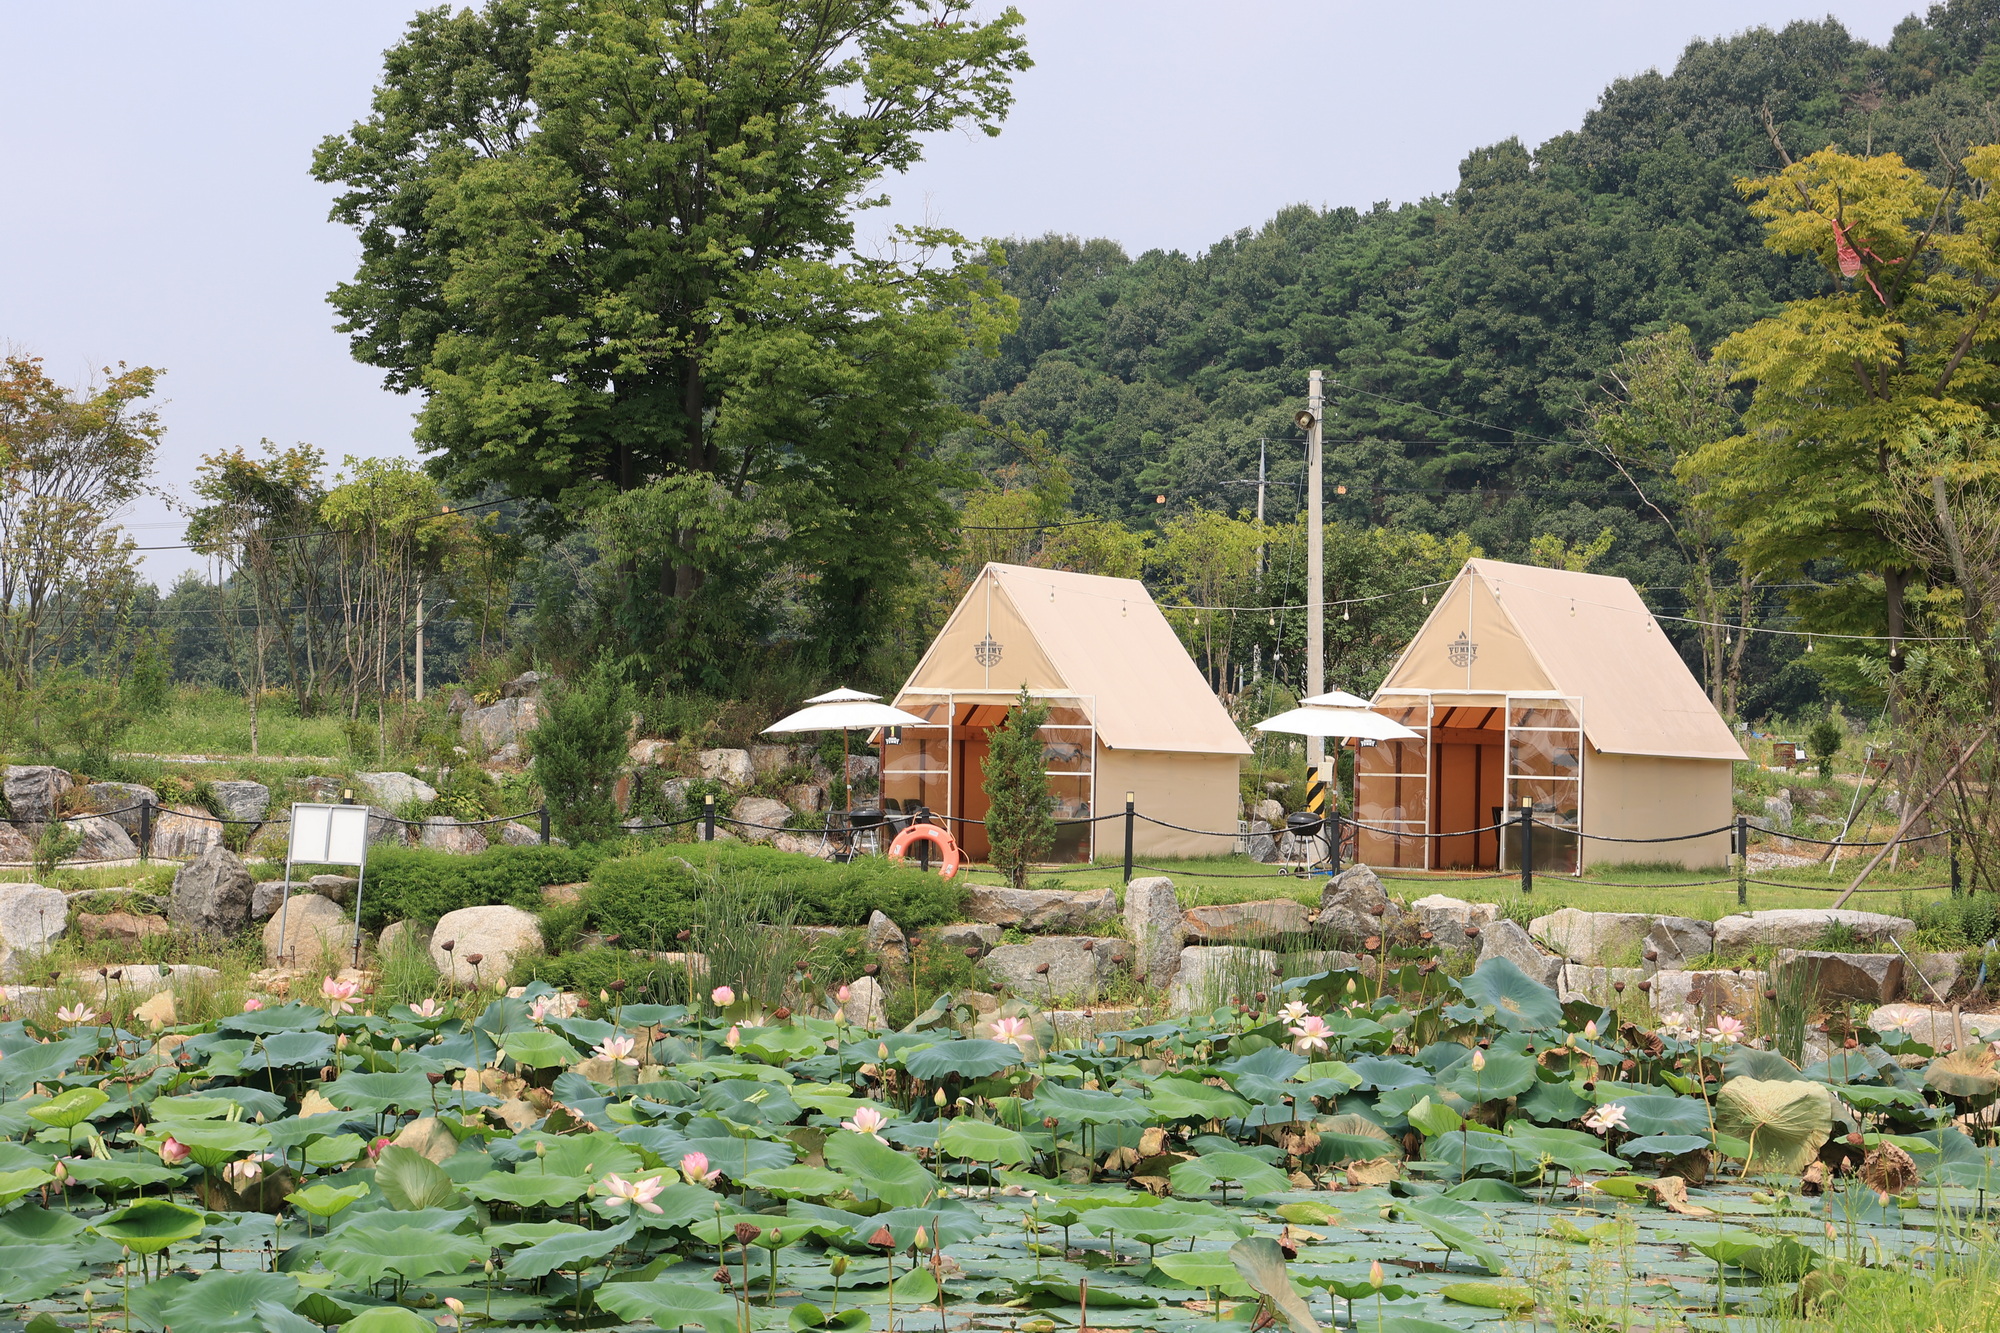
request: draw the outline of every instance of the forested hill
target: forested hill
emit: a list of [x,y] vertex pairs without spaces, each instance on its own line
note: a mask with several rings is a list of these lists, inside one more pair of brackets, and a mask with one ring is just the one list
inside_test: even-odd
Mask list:
[[1765,116],[1795,158],[1833,143],[1850,152],[1899,152],[1914,166],[1938,174],[1973,145],[2000,139],[2000,0],[1959,0],[1903,22],[1886,49],[1853,38],[1832,19],[1690,44],[1674,70],[1616,81],[1579,127],[1530,151],[1513,139],[1470,152],[1451,195],[1367,210],[1294,207],[1195,256],[1153,250],[1133,260],[1112,240],[1006,240],[1005,286],[1022,301],[1022,322],[997,361],[967,361],[955,386],[965,406],[1046,434],[1074,470],[1077,510],[1147,522],[1159,497],[1237,512],[1250,505],[1257,466],[1259,436],[1271,437],[1272,516],[1285,517],[1299,505],[1302,447],[1290,422],[1314,365],[1333,376],[1327,425],[1331,516],[1473,536],[1491,555],[1512,556],[1542,532],[1585,541],[1609,524],[1619,538],[1596,568],[1669,589],[1682,580],[1678,556],[1609,467],[1581,443],[1582,408],[1623,341],[1664,324],[1687,324],[1703,347],[1823,284],[1815,267],[1769,254],[1734,182],[1781,165]]

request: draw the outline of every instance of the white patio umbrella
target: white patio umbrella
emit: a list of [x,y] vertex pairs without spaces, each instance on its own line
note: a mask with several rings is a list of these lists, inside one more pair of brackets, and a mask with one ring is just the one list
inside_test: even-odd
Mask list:
[[1419,733],[1365,707],[1302,706],[1254,724],[1256,730],[1314,737],[1363,740],[1417,739]]
[[1419,738],[1419,733],[1369,708],[1366,701],[1341,690],[1302,699],[1301,706],[1254,724],[1256,730],[1332,739],[1337,745],[1342,741],[1375,741]]
[[1306,697],[1299,700],[1300,707],[1370,708],[1369,701],[1344,691],[1336,690],[1319,695]]
[[[926,719],[880,702],[879,696],[841,687],[807,700],[808,706],[763,729],[763,734],[780,734],[840,729],[843,740],[843,783],[848,784],[847,765],[850,730],[915,725],[925,725]],[[848,805],[852,809],[851,788]]]

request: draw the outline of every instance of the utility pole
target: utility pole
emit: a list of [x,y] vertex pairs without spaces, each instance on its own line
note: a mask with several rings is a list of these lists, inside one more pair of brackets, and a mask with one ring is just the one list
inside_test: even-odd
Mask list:
[[422,704],[425,697],[425,612],[423,586],[420,579],[416,586],[414,671],[415,677],[415,703]]
[[[1267,439],[1260,438],[1259,474],[1257,484],[1256,519],[1260,534],[1257,564],[1257,586],[1261,597],[1266,590],[1266,543],[1263,539],[1265,514]],[[1261,638],[1253,647],[1253,680],[1260,680],[1262,673],[1261,650]]]
[[[1307,432],[1308,499],[1307,606],[1307,694],[1314,697],[1325,692],[1324,590],[1323,586],[1324,556],[1322,487],[1323,393],[1323,371],[1316,369],[1310,372],[1308,408],[1296,420]],[[1308,763],[1317,768],[1324,763],[1324,740],[1318,737],[1308,737]]]

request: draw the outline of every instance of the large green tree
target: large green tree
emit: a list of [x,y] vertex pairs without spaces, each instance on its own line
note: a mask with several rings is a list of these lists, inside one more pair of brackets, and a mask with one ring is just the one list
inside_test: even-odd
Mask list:
[[717,637],[715,608],[698,606],[706,584],[760,564],[789,566],[835,655],[858,655],[873,603],[915,555],[945,548],[951,522],[932,445],[961,419],[936,391],[936,376],[969,346],[992,349],[1015,309],[973,250],[947,231],[900,232],[887,256],[863,256],[854,218],[883,174],[915,163],[924,136],[963,127],[995,134],[1011,103],[1010,76],[1029,65],[1014,9],[979,22],[963,0],[491,0],[480,10],[422,12],[387,58],[372,117],[320,146],[314,172],[341,189],[333,215],[360,232],[361,267],[331,295],[359,359],[384,368],[393,387],[426,395],[416,432],[450,481],[548,501],[557,520],[575,520],[611,495],[636,496],[614,528],[629,535],[642,518],[649,540],[616,549],[625,643],[649,650],[659,671],[711,668],[741,648]]

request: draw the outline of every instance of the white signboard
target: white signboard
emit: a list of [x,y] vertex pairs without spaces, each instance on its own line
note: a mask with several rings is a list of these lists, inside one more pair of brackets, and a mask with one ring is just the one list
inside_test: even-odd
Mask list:
[[361,865],[365,863],[369,808],[363,805],[317,804],[293,804],[288,858],[291,862],[311,864]]
[[[358,873],[364,877],[369,825],[369,809],[366,805],[297,803],[292,806],[285,879],[289,885],[294,863],[348,865],[362,868]],[[360,926],[362,886],[357,882],[355,895],[354,964],[359,967],[361,944]],[[288,889],[279,914],[279,941],[287,941],[288,910],[292,891]]]

